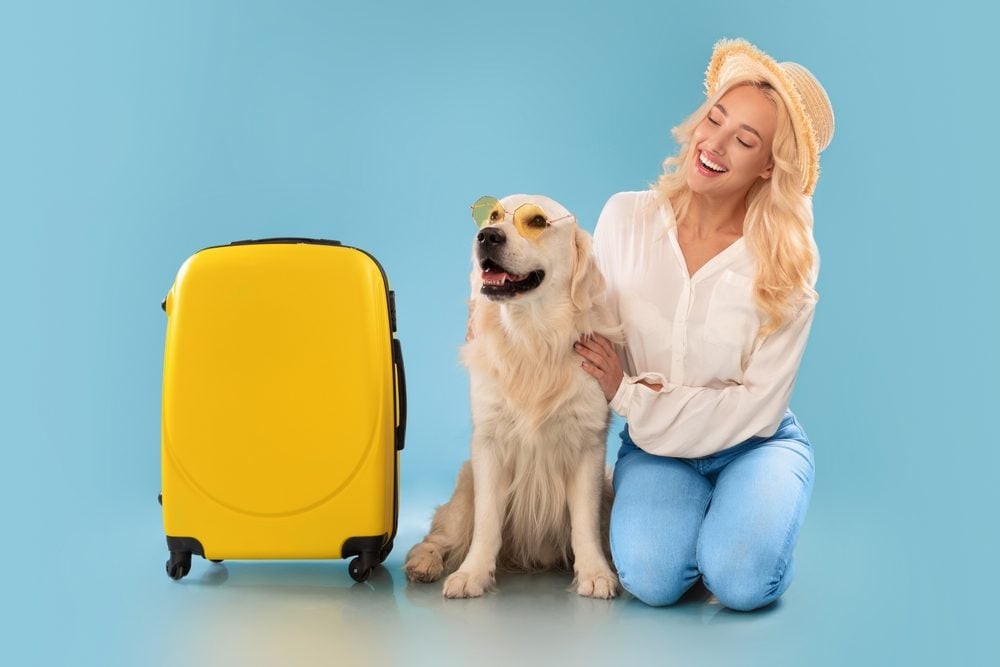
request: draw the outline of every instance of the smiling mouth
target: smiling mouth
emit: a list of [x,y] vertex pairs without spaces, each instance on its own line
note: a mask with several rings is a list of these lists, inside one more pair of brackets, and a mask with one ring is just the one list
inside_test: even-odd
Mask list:
[[722,166],[717,164],[706,158],[704,152],[699,151],[698,158],[700,164],[706,169],[715,173],[725,173],[729,170]]
[[544,271],[537,270],[524,274],[513,274],[495,262],[490,259],[485,259],[480,263],[483,283],[480,293],[492,300],[502,300],[537,288],[544,278]]

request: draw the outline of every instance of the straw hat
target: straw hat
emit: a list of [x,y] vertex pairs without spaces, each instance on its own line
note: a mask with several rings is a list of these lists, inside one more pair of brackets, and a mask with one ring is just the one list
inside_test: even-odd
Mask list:
[[710,96],[736,79],[766,81],[779,93],[790,113],[796,140],[804,194],[812,196],[819,174],[819,153],[829,144],[834,132],[834,115],[830,101],[823,87],[805,67],[793,62],[778,62],[743,39],[723,39],[715,44],[705,79],[706,96]]

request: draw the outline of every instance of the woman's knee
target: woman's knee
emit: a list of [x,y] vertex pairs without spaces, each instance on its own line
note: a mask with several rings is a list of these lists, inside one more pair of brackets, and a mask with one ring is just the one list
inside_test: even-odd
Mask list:
[[645,557],[640,554],[627,552],[623,555],[613,552],[620,583],[625,590],[644,603],[651,606],[666,606],[676,603],[684,593],[694,582],[695,578],[687,577],[682,568],[676,567],[662,558]]
[[631,530],[612,521],[610,540],[613,561],[622,587],[636,598],[650,606],[665,606],[675,603],[694,582],[698,575],[694,562],[693,552],[686,557],[653,538],[648,532]]
[[764,564],[759,560],[740,556],[733,552],[723,556],[718,555],[707,557],[702,553],[699,557],[699,568],[703,575],[704,584],[715,596],[724,607],[739,611],[751,611],[765,606],[773,602],[781,596],[790,583],[794,573],[794,565],[791,560],[786,564],[776,559]]

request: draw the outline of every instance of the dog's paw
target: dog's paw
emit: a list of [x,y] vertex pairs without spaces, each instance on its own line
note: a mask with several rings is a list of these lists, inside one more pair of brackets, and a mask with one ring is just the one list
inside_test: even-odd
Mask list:
[[410,552],[404,565],[404,571],[409,581],[417,582],[435,582],[441,577],[444,568],[442,558],[436,550],[425,548],[419,545]]
[[582,596],[603,599],[613,598],[617,595],[619,588],[618,578],[612,570],[604,568],[578,572],[576,577],[577,593]]
[[480,572],[464,571],[460,569],[444,580],[443,595],[447,598],[463,598],[480,597],[493,586],[493,577],[491,572]]

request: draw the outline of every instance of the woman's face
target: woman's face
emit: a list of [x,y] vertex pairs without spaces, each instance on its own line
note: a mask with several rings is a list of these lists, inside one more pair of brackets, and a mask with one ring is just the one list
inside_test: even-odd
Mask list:
[[759,89],[751,85],[739,85],[727,92],[695,129],[692,141],[693,156],[687,176],[687,183],[693,192],[716,198],[744,197],[757,178],[770,178],[773,168],[771,150],[777,123],[777,111],[773,102]]

